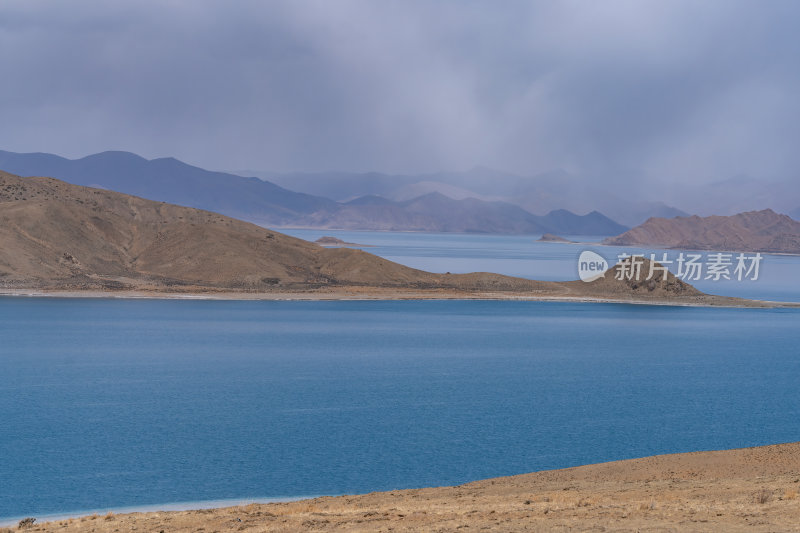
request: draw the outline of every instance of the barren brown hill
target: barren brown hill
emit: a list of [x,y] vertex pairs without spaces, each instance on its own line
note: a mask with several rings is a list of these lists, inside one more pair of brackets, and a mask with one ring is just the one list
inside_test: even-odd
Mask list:
[[706,250],[800,254],[800,223],[785,215],[768,210],[747,212],[731,216],[718,216],[700,217],[652,218],[640,225],[616,237],[605,239],[604,244],[620,246],[642,246]]
[[485,480],[458,486],[386,492],[354,496],[326,497],[289,503],[256,504],[212,510],[99,515],[34,525],[28,531],[65,532],[167,531],[171,532],[232,531],[270,532],[275,531],[509,531],[727,531],[800,531],[800,442],[735,450],[666,455]]
[[210,212],[146,200],[114,192],[71,185],[50,178],[22,178],[2,173],[0,179],[0,279],[5,287],[122,288],[149,285],[168,287],[192,285],[233,289],[264,289],[275,286],[306,287],[339,282],[362,284],[405,284],[434,282],[432,276],[353,250],[326,250],[316,245]]
[[658,263],[643,257],[625,259],[605,272],[604,276],[589,283],[581,281],[566,282],[563,284],[589,296],[612,298],[616,300],[645,300],[651,298],[669,300],[693,301],[702,302],[709,296],[677,278]]
[[553,298],[634,300],[705,305],[759,305],[741,300],[706,295],[694,290],[661,290],[661,285],[636,287],[614,280],[612,275],[596,284],[544,282],[486,273],[436,274],[408,268],[357,249],[324,247],[211,212],[147,200],[115,192],[72,185],[50,178],[23,178],[0,172],[0,289],[7,293],[14,290],[71,291],[78,293],[97,291],[177,293],[230,293],[268,298],[322,297],[331,298]]

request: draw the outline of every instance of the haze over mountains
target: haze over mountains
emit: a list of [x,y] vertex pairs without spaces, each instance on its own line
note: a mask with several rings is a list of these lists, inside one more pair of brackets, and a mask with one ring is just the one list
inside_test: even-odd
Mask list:
[[597,211],[624,225],[634,226],[653,216],[664,217],[682,216],[687,213],[658,201],[640,199],[627,190],[615,190],[600,180],[586,180],[561,170],[530,176],[521,176],[484,167],[476,167],[464,172],[447,172],[413,175],[393,175],[374,172],[368,173],[344,173],[340,172],[283,174],[266,172],[248,172],[297,191],[318,194],[340,201],[346,201],[365,194],[381,196],[401,202],[426,193],[437,192],[455,199],[473,198],[488,201],[502,201],[515,204],[532,213],[543,214],[562,209],[578,213]]
[[322,228],[396,230],[484,233],[533,234],[553,232],[575,235],[612,235],[628,229],[596,211],[582,216],[563,210],[554,211],[544,216],[533,215],[516,205],[505,202],[480,200],[472,198],[455,200],[437,192],[433,192],[405,201],[394,201],[378,196],[363,196],[344,203],[335,211],[320,211],[302,219],[301,225]]
[[[582,235],[617,235],[650,219],[688,216],[686,212],[659,201],[648,200],[640,191],[616,190],[600,181],[581,179],[560,170],[527,178],[479,166],[465,172],[448,172],[414,175],[393,175],[378,173],[256,173],[260,177],[243,177],[232,173],[210,171],[170,158],[148,160],[128,152],[105,152],[74,160],[43,153],[22,154],[0,151],[0,169],[22,175],[55,177],[79,185],[95,186],[148,198],[208,210],[273,227],[302,227],[412,231]],[[800,219],[800,201],[789,183],[778,183],[766,188],[763,183],[744,176],[717,183],[669,190],[664,196],[697,214],[734,214],[742,211],[774,207]]]
[[[417,177],[368,174],[293,175],[294,182],[303,190],[319,190],[334,198],[293,191],[262,179],[205,170],[171,158],[148,160],[128,152],[106,152],[75,160],[71,160],[48,154],[18,154],[0,151],[0,168],[11,169],[22,175],[50,175],[77,185],[94,186],[158,201],[198,208],[273,227],[301,227],[442,232],[471,232],[517,234],[607,235],[606,244],[629,246],[662,246],[675,248],[800,253],[800,223],[770,210],[744,213],[729,217],[674,216],[677,210],[661,206],[667,216],[649,218],[646,222],[630,230],[597,211],[580,216],[564,209],[554,210],[543,216],[535,215],[516,204],[499,200],[487,194],[481,199],[468,196],[466,186],[483,192],[516,193],[523,199],[525,183],[488,169],[475,169],[468,173],[437,176],[452,182],[424,180],[414,181]],[[559,183],[575,184],[569,176],[550,176],[528,187],[546,186],[557,192]],[[729,198],[735,198],[731,186],[739,183],[746,191],[751,181],[741,179],[729,184]],[[357,191],[372,193],[344,201],[345,197]],[[457,199],[436,191],[442,187]],[[534,198],[550,197],[543,192]]]
[[476,166],[469,171],[414,175],[390,175],[378,173],[312,173],[306,174],[250,173],[302,192],[313,193],[344,201],[363,194],[373,194],[396,200],[406,200],[423,193],[438,192],[455,199],[471,197],[491,201],[504,201],[516,204],[533,213],[543,214],[556,209],[566,209],[579,214],[596,210],[618,222],[631,227],[641,224],[651,217],[666,218],[696,214],[701,216],[732,215],[746,211],[772,209],[800,220],[800,181],[761,180],[745,176],[738,176],[713,182],[687,185],[650,186],[644,182],[638,187],[618,187],[615,180],[593,179],[577,176],[561,170],[529,176],[516,175]]
[[[213,211],[237,218],[275,227],[305,227],[452,232],[517,233],[537,234],[546,232],[589,235],[614,235],[628,229],[596,211],[582,216],[563,210],[556,210],[542,216],[537,216],[514,204],[470,198],[454,199],[435,192],[400,201],[373,196],[368,193],[387,189],[394,177],[366,176],[360,179],[362,196],[343,203],[327,198],[324,194],[332,194],[336,200],[342,200],[342,191],[333,195],[337,188],[321,187],[322,195],[296,192],[261,179],[205,170],[171,158],[148,160],[128,152],[105,152],[74,160],[43,153],[21,154],[0,151],[0,169],[24,176],[51,176],[74,184],[104,188],[145,198]],[[332,175],[327,185],[336,185],[336,175]],[[353,184],[347,191],[358,190]]]
[[713,215],[728,216],[750,211],[762,211],[768,209],[788,215],[800,221],[800,180],[766,180],[740,175],[706,184],[699,184],[688,187],[668,187],[658,193],[665,201],[673,203],[689,213],[701,216],[709,216]]

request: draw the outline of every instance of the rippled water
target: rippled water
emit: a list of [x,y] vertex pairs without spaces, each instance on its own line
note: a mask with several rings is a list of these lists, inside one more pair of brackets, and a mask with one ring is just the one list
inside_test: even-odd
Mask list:
[[0,298],[0,518],[181,502],[334,494],[460,483],[474,479],[660,453],[745,446],[800,439],[799,311],[680,308],[602,304],[456,301],[402,302],[248,302]]

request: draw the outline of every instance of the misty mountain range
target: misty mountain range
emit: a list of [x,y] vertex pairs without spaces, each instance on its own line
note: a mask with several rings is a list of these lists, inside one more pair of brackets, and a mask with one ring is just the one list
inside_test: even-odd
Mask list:
[[[580,216],[565,210],[555,210],[543,216],[537,216],[514,204],[473,198],[454,199],[437,192],[423,193],[416,197],[398,201],[369,194],[378,183],[371,184],[368,177],[362,178],[365,194],[343,203],[320,195],[293,191],[263,179],[205,170],[171,158],[148,160],[128,152],[105,152],[74,160],[43,153],[22,154],[0,151],[0,169],[23,176],[50,176],[75,184],[102,188],[150,199],[213,211],[237,218],[275,227],[318,227],[322,228],[535,234],[549,232],[576,235],[616,235],[628,229],[598,212]],[[340,198],[335,189],[321,187],[322,192]],[[338,183],[334,175],[330,183]]]
[[[688,213],[660,202],[647,201],[559,171],[526,178],[478,166],[470,171],[413,175],[393,175],[378,173],[277,173],[239,172],[259,177],[243,177],[237,173],[209,171],[171,158],[149,160],[128,152],[105,152],[73,160],[46,153],[24,154],[0,151],[0,169],[23,176],[51,176],[79,185],[99,187],[155,200],[208,210],[273,227],[301,227],[413,231],[583,235],[616,235],[653,217],[670,218]],[[701,204],[708,206],[709,194],[735,212],[748,208],[748,197],[759,207],[770,199],[770,194],[751,189],[760,185],[739,177],[734,183],[698,187],[697,191],[685,193],[694,213],[702,213]],[[795,218],[800,217],[800,205],[783,211]],[[784,204],[793,195],[782,195]],[[575,211],[589,214],[576,216]]]
[[573,235],[615,235],[627,229],[597,211],[581,216],[565,210],[555,210],[543,216],[536,216],[516,205],[504,202],[479,200],[472,198],[456,200],[437,192],[432,192],[406,201],[395,201],[373,195],[363,196],[342,204],[337,210],[330,212],[321,211],[303,219],[303,225],[323,228],[428,231],[448,232],[536,234],[551,232]]
[[476,167],[468,171],[412,175],[392,175],[373,172],[369,173],[292,173],[286,174],[251,171],[242,172],[251,175],[255,175],[296,191],[317,194],[339,201],[347,201],[366,194],[402,201],[433,192],[439,193],[454,199],[472,198],[487,201],[499,201],[514,204],[532,213],[544,214],[561,209],[582,213],[597,211],[624,225],[635,226],[652,217],[686,216],[687,212],[668,206],[661,202],[631,199],[629,191],[613,191],[604,183],[585,180],[563,171],[555,171],[528,177],[507,173],[484,167]]
[[776,181],[740,176],[709,183],[653,188],[644,181],[637,188],[614,186],[615,180],[586,179],[561,170],[530,176],[522,176],[482,167],[477,167],[465,172],[449,172],[415,175],[390,175],[378,173],[327,173],[285,174],[249,171],[247,175],[255,175],[300,192],[312,192],[343,202],[364,194],[373,194],[396,200],[405,200],[431,192],[438,192],[454,199],[472,198],[513,203],[533,213],[542,214],[559,208],[580,213],[596,210],[624,225],[634,227],[652,217],[669,218],[691,214],[728,216],[743,212],[771,209],[800,219],[800,182]]

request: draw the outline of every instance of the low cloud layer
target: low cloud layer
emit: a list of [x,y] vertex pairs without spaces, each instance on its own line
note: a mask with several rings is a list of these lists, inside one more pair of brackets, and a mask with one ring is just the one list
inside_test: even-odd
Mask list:
[[281,2],[244,1],[228,3],[205,1],[70,2],[13,0],[0,3],[0,117],[0,150],[54,152],[74,158],[107,149],[126,149],[150,157],[171,155],[205,167],[227,169],[417,172],[464,169],[484,165],[528,175],[556,168],[621,186],[669,187],[681,183],[710,182],[744,174],[759,179],[792,179],[800,163],[797,142],[800,124],[799,2],[687,1],[531,2],[288,0]]

